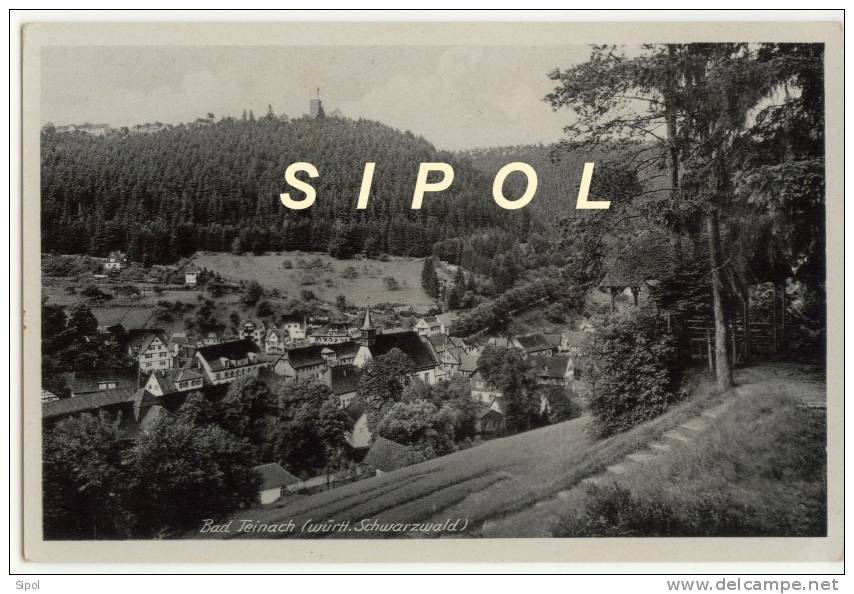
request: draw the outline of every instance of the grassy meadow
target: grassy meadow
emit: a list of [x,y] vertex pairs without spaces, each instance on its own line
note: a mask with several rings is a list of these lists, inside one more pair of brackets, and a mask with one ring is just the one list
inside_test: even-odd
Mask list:
[[[257,281],[268,290],[277,289],[284,294],[299,295],[302,290],[310,290],[321,300],[334,302],[338,295],[344,295],[351,304],[363,306],[369,303],[379,303],[390,302],[410,305],[419,311],[426,311],[433,303],[421,288],[422,259],[393,257],[387,261],[354,259],[348,260],[338,260],[325,254],[294,251],[288,252],[269,253],[262,255],[237,255],[207,252],[196,254],[188,265],[219,273],[223,278],[236,281]],[[400,288],[391,290],[384,281],[388,277],[394,279]]]

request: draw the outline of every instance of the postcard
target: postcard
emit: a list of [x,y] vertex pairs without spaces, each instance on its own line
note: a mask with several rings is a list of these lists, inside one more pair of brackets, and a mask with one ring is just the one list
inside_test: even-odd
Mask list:
[[24,387],[23,393],[24,557],[34,561],[424,562],[433,561],[842,561],[843,329],[842,27],[835,23],[475,23],[29,23],[23,29]]

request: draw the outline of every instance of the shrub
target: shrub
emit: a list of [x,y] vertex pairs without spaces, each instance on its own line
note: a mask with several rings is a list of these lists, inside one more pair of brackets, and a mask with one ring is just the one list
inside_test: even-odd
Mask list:
[[547,321],[557,324],[562,324],[566,322],[566,311],[565,306],[561,303],[555,303],[546,308],[544,315]]
[[274,315],[275,311],[272,305],[269,301],[264,300],[258,303],[256,310],[256,315],[260,318],[266,318],[270,317]]
[[82,290],[80,294],[94,302],[101,302],[109,300],[113,298],[113,295],[109,293],[103,291],[98,287],[94,285],[89,285]]
[[387,290],[392,291],[396,291],[400,289],[400,283],[394,278],[389,276],[383,277],[383,282]]
[[376,433],[400,444],[412,446],[428,458],[449,453],[454,450],[454,432],[453,415],[446,410],[439,410],[431,403],[421,400],[408,402],[397,402],[390,407],[377,426]]
[[581,404],[579,404],[577,394],[570,388],[566,388],[558,386],[551,386],[546,390],[545,394],[548,400],[549,408],[549,422],[560,422],[573,419],[581,416],[582,412]]
[[825,536],[827,531],[826,452],[826,419],[823,413],[812,413],[774,393],[773,389],[730,411],[699,437],[692,448],[682,448],[658,462],[620,477],[615,483],[606,487],[589,486],[572,506],[572,513],[564,517],[555,536],[568,537],[695,536]]
[[260,284],[256,281],[252,281],[246,286],[246,291],[241,301],[246,305],[251,307],[257,304],[264,296],[264,291]]
[[352,266],[348,266],[340,272],[340,277],[347,279],[354,279],[358,278],[359,274],[356,268]]
[[627,314],[607,318],[603,326],[596,331],[590,354],[590,385],[591,391],[590,408],[594,418],[592,430],[597,437],[605,437],[631,428],[643,422],[659,416],[682,397],[679,387],[680,373],[675,336],[665,332],[657,317],[644,310],[635,310]]

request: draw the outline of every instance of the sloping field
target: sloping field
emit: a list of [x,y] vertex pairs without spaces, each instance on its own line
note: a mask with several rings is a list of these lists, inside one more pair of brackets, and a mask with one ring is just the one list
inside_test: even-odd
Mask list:
[[[275,524],[291,521],[298,527],[307,522],[348,521],[355,524],[365,519],[401,523],[461,521],[463,536],[548,536],[560,521],[560,507],[568,505],[560,495],[577,486],[582,480],[602,476],[654,442],[666,441],[672,432],[691,425],[704,412],[718,410],[724,402],[728,408],[737,407],[740,399],[761,392],[785,387],[785,391],[805,394],[809,398],[819,398],[824,384],[790,367],[768,365],[741,371],[735,376],[740,388],[723,396],[714,393],[705,380],[699,382],[692,398],[661,417],[624,434],[594,443],[586,434],[587,418],[581,418],[513,436],[487,442],[479,446],[315,495],[238,513],[233,519]],[[230,534],[200,536],[226,538],[242,537],[271,538],[269,534],[238,534],[234,530]],[[378,534],[336,532],[334,537],[382,537]],[[294,534],[303,539],[312,535]]]
[[[284,293],[298,296],[303,289],[310,290],[319,298],[326,301],[334,301],[337,295],[344,295],[350,303],[359,306],[384,302],[403,303],[425,311],[432,305],[432,301],[423,291],[420,280],[422,259],[393,257],[389,261],[371,260],[338,260],[325,254],[301,252],[282,252],[259,255],[235,255],[227,253],[205,253],[195,254],[189,265],[217,272],[227,279],[237,281],[256,281],[268,289],[278,289]],[[398,290],[390,290],[384,280],[387,276],[393,279],[399,284]],[[310,266],[317,262],[320,266]],[[345,270],[354,269],[348,274]]]

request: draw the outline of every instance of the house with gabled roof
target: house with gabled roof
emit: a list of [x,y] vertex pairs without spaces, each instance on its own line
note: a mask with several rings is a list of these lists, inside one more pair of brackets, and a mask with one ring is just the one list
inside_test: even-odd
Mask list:
[[285,349],[284,353],[276,359],[273,365],[273,371],[278,375],[294,380],[321,379],[326,370],[341,365],[351,365],[355,359],[358,348],[357,344],[349,342],[326,344],[313,344]]
[[554,347],[543,335],[538,333],[528,335],[512,337],[510,345],[523,351],[524,358],[535,357],[551,357],[554,353]]
[[474,354],[468,351],[462,351],[460,354],[460,364],[457,370],[457,373],[462,376],[471,378],[478,370],[478,363],[479,357],[475,352]]
[[126,255],[119,251],[114,251],[109,254],[104,263],[103,267],[106,272],[119,272],[127,262]]
[[339,321],[341,322],[331,322],[321,327],[311,330],[308,334],[308,341],[312,344],[321,344],[330,345],[350,341],[358,336],[358,331],[347,322]]
[[267,327],[264,321],[262,320],[255,321],[251,319],[247,319],[240,327],[239,336],[242,339],[247,339],[252,341],[261,348],[263,346],[267,333]]
[[373,436],[368,426],[368,420],[366,412],[366,405],[364,401],[360,396],[356,395],[348,404],[344,409],[351,421],[351,428],[345,435],[345,439],[349,446],[356,450],[363,450],[371,446]]
[[458,375],[463,356],[468,353],[468,347],[461,339],[450,337],[444,334],[436,334],[424,337],[438,362],[436,372],[436,376],[438,380],[448,379]]
[[71,396],[75,397],[85,394],[120,388],[129,388],[134,390],[138,387],[139,377],[137,369],[117,368],[100,369],[77,371],[72,373],[69,381]]
[[138,367],[141,372],[147,372],[153,370],[167,369],[172,367],[173,357],[166,334],[162,329],[154,328],[144,328],[142,329],[131,329],[128,333],[128,353],[138,361]]
[[551,357],[535,359],[534,366],[538,385],[567,386],[574,380],[574,366],[573,359],[566,355],[557,355]]
[[411,448],[379,436],[374,441],[364,460],[364,464],[374,468],[377,476],[426,460],[422,454]]
[[437,380],[436,371],[439,363],[429,346],[426,340],[415,331],[398,331],[380,332],[373,322],[370,307],[366,309],[364,321],[360,330],[359,348],[353,364],[362,369],[373,358],[384,355],[395,349],[400,350],[412,360],[414,367],[413,376],[429,384],[435,384]]
[[479,407],[475,416],[475,431],[480,434],[487,434],[487,435],[500,433],[504,430],[505,424],[504,415],[494,407],[486,405]]
[[472,375],[470,380],[471,390],[471,396],[474,400],[487,405],[492,405],[496,400],[500,400],[503,396],[503,392],[486,380],[482,372],[478,370]]
[[256,466],[251,469],[260,477],[260,483],[258,489],[258,499],[262,505],[273,503],[281,497],[287,494],[290,488],[300,483],[299,479],[288,472],[277,463],[269,463]]
[[156,396],[200,389],[204,386],[204,377],[202,371],[197,368],[179,368],[151,372],[144,384],[144,389]]
[[436,316],[426,316],[418,319],[414,327],[415,330],[419,336],[428,336],[436,334],[441,334],[442,325]]
[[440,325],[440,334],[449,335],[454,324],[460,318],[456,312],[446,312],[441,314],[437,314],[435,317]]
[[264,342],[264,349],[267,354],[280,354],[284,352],[287,345],[290,344],[290,336],[286,330],[273,327],[268,330]]
[[195,353],[196,363],[204,373],[205,384],[216,385],[230,383],[242,377],[257,377],[261,368],[268,366],[268,360],[260,351],[258,345],[246,338],[237,340],[224,342],[214,345],[199,347]]
[[346,408],[353,400],[357,396],[360,378],[362,374],[361,370],[353,365],[336,365],[338,366],[328,367],[323,375],[322,379],[323,383],[330,387],[333,393],[339,401],[341,408]]
[[292,314],[283,316],[282,321],[282,328],[288,333],[289,337],[292,342],[300,341],[306,338],[307,323],[305,317]]
[[86,393],[79,396],[42,402],[42,420],[46,423],[54,423],[66,417],[72,416],[83,413],[97,414],[101,409],[113,415],[121,413],[124,421],[133,418],[133,398],[138,389],[125,387]]
[[589,349],[593,340],[594,333],[582,330],[568,331],[562,334],[562,340],[560,352],[564,352],[570,356],[577,360],[585,355]]

